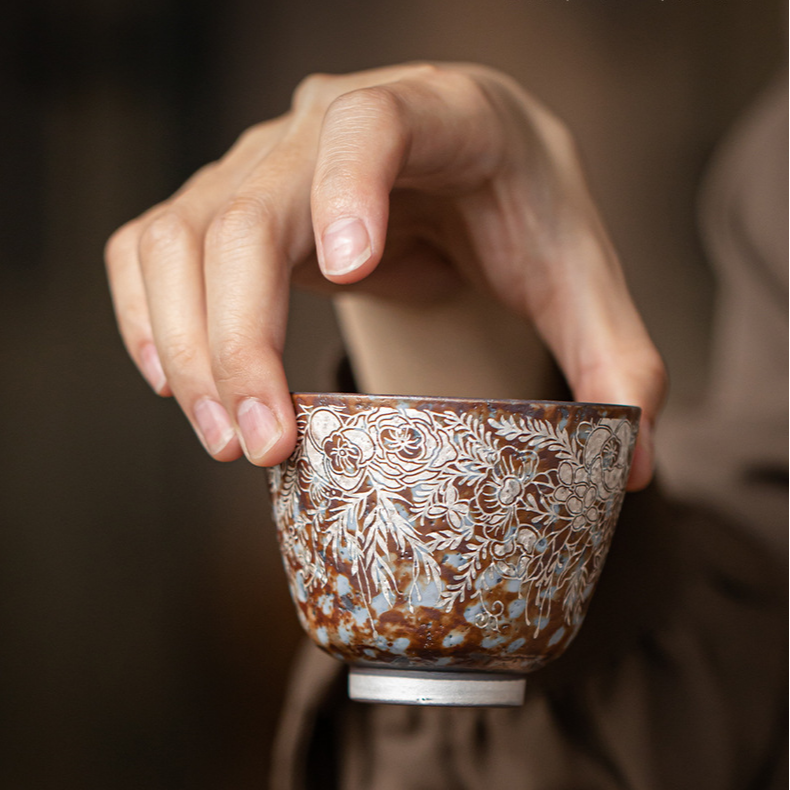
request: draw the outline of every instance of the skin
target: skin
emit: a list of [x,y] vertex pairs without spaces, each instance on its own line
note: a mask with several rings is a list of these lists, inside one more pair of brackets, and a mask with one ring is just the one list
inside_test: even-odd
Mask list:
[[106,263],[119,329],[132,359],[158,395],[175,397],[208,452],[217,460],[230,462],[244,453],[254,465],[271,466],[287,458],[295,446],[296,427],[282,360],[290,283],[332,291],[356,289],[391,299],[432,302],[465,281],[494,294],[504,305],[532,321],[559,363],[577,400],[634,404],[644,411],[629,489],[645,487],[653,471],[652,432],[665,395],[665,369],[628,292],[619,261],[586,186],[572,136],[564,125],[511,79],[491,69],[465,64],[409,64],[340,76],[313,75],[298,85],[289,113],[248,129],[222,159],[199,170],[175,195],[118,229],[106,246]]

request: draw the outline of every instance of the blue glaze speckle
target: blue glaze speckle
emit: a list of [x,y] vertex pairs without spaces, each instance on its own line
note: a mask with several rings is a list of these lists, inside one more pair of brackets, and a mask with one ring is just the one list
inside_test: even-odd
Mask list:
[[357,627],[363,627],[369,624],[370,618],[369,612],[365,608],[357,607],[352,610],[352,615],[356,623]]
[[559,642],[563,638],[565,634],[565,628],[561,626],[561,627],[556,630],[549,640],[548,643],[549,646],[553,646]]
[[342,574],[338,574],[336,578],[336,583],[337,595],[342,596],[347,595],[351,593],[351,586],[349,580],[346,576]]
[[411,640],[405,637],[401,637],[393,641],[390,647],[390,651],[395,654],[402,655],[406,654],[410,644],[411,644]]
[[479,602],[467,607],[464,611],[464,619],[471,625],[476,625],[476,619],[483,614],[483,609]]
[[307,594],[304,583],[304,577],[301,572],[296,574],[295,579],[295,591],[296,597],[299,602],[303,603],[307,601]]
[[378,616],[392,608],[386,597],[383,593],[380,593],[374,597],[371,602],[371,607]]
[[464,641],[464,634],[456,630],[451,632],[446,636],[442,642],[443,647],[452,647],[461,643]]
[[425,586],[419,585],[415,588],[419,591],[415,598],[416,598],[415,603],[425,607],[434,607],[438,602],[440,598],[440,592],[433,580]]

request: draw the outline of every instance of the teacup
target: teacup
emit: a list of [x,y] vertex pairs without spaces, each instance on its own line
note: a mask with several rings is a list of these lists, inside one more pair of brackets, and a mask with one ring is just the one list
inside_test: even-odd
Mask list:
[[561,655],[579,631],[606,557],[625,492],[640,414],[637,407],[597,404],[318,393],[293,395],[299,434],[295,454],[269,472],[272,502],[285,569],[300,623],[319,647],[350,665],[349,695],[363,701],[440,705],[518,705],[523,701],[525,675]]

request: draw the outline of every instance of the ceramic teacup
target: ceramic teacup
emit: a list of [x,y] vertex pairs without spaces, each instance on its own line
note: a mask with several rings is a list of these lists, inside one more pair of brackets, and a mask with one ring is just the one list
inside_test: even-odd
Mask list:
[[318,393],[294,395],[299,437],[294,455],[269,473],[272,502],[286,574],[301,625],[318,646],[350,665],[349,690],[351,698],[368,701],[445,705],[518,705],[523,699],[525,675],[559,656],[578,633],[604,563],[623,499],[638,426],[639,408],[619,405]]

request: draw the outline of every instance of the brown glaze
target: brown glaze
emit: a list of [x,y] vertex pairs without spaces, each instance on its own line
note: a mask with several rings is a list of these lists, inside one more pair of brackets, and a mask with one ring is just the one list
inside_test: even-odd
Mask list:
[[605,558],[622,501],[640,412],[633,407],[586,404],[318,394],[294,395],[300,439],[294,455],[270,474],[272,498],[286,572],[301,624],[321,648],[350,664],[525,673],[560,655],[578,632]]

